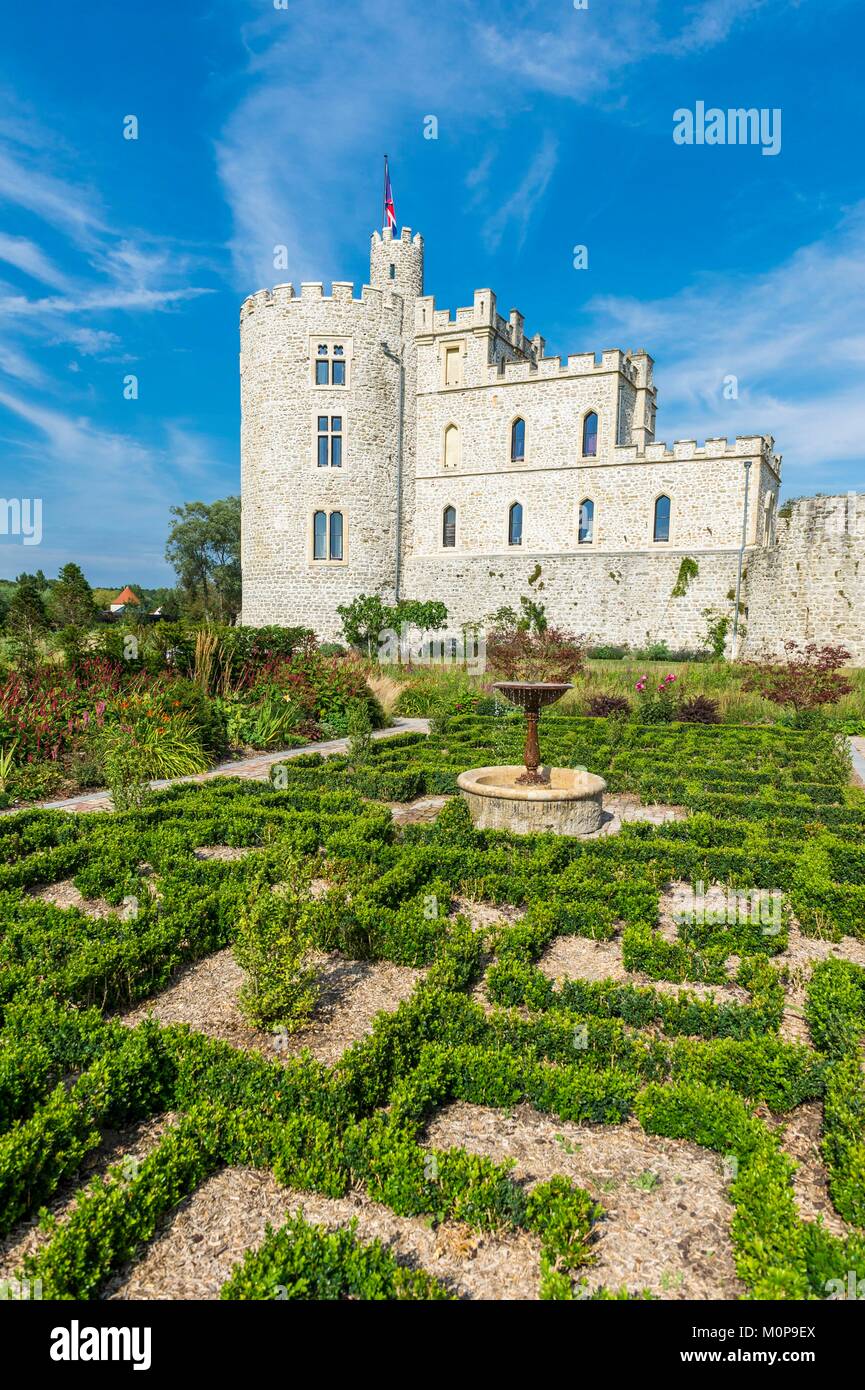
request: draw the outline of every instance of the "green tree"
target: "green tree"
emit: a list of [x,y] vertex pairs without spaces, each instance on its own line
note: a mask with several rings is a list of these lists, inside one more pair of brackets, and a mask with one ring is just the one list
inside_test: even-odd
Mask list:
[[15,591],[9,606],[6,623],[8,630],[17,636],[27,636],[32,637],[46,631],[48,626],[48,620],[43,594],[43,586],[35,575],[22,574],[17,578]]
[[166,545],[166,558],[176,571],[190,605],[223,621],[232,621],[239,611],[241,602],[240,531],[241,506],[239,497],[233,496],[210,503],[194,502],[170,509],[174,518]]
[[337,606],[337,612],[341,619],[341,630],[346,640],[352,647],[364,652],[371,658],[380,633],[393,626],[392,611],[386,607],[380,596],[360,594],[348,604]]
[[448,617],[448,610],[445,604],[436,600],[425,601],[404,599],[400,601],[392,611],[392,624],[397,627],[405,623],[424,632],[438,632],[445,627]]
[[74,627],[83,630],[89,629],[97,620],[97,610],[92,590],[79,566],[70,562],[61,568],[56,584],[52,588],[50,600],[50,610],[53,621],[60,628]]

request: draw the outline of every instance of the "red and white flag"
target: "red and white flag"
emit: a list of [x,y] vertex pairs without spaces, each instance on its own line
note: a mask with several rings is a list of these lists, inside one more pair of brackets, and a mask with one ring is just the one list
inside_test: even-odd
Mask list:
[[396,233],[396,220],[394,203],[389,173],[388,160],[387,155],[384,158],[384,225]]

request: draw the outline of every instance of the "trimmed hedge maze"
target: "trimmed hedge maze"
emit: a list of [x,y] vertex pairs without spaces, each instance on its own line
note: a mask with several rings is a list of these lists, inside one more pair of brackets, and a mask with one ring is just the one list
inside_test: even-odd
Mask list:
[[[410,735],[379,744],[363,767],[307,754],[283,766],[272,786],[224,780],[170,788],[141,810],[113,815],[26,811],[0,819],[0,1226],[5,1236],[76,1178],[105,1131],[172,1111],[176,1118],[141,1165],[118,1165],[82,1187],[18,1272],[52,1299],[97,1298],[111,1275],[136,1256],[178,1204],[224,1164],[268,1169],[289,1188],[339,1198],[356,1186],[400,1216],[464,1222],[478,1230],[531,1231],[539,1240],[538,1290],[547,1299],[642,1297],[641,1288],[589,1290],[585,1281],[602,1204],[562,1176],[525,1188],[505,1165],[459,1149],[430,1149],[424,1131],[438,1109],[454,1100],[503,1109],[523,1102],[565,1121],[615,1127],[631,1116],[650,1134],[691,1141],[717,1153],[728,1174],[735,1265],[749,1299],[821,1299],[832,1279],[865,1278],[865,1084],[860,1060],[865,1023],[865,970],[843,959],[820,960],[808,980],[806,1014],[812,1046],[780,1037],[791,910],[804,933],[830,941],[865,936],[865,803],[849,786],[844,750],[829,736],[718,727],[619,728],[602,720],[547,719],[543,746],[547,760],[600,771],[614,791],[687,808],[687,819],[664,824],[626,823],[618,834],[590,840],[477,832],[456,797],[429,823],[398,827],[384,802],[452,791],[460,769],[518,757],[521,729],[514,719],[456,718],[435,737]],[[180,1026],[121,1023],[117,1010],[161,991],[180,967],[230,945],[242,905],[299,862],[331,886],[308,907],[318,947],[427,969],[412,995],[329,1068],[308,1054],[272,1061]],[[331,1233],[295,1217],[247,1255],[222,1288],[222,1298],[447,1298],[454,1292],[349,1229]],[[767,932],[758,923],[682,920],[675,941],[658,932],[659,898],[671,880],[784,891],[781,926]],[[818,1099],[824,1106],[822,1149],[831,1198],[848,1232],[843,1238],[800,1216],[780,1124],[765,1122]],[[621,940],[624,967],[657,984],[572,979],[558,989],[538,965],[547,947],[564,935]],[[118,909],[102,919],[39,899],[31,890],[65,879]],[[479,931],[453,902],[459,896],[520,910]],[[194,850],[209,844],[253,849],[239,860],[200,860]],[[688,987],[729,984],[734,956],[736,999]],[[471,995],[483,976],[487,1007]]]

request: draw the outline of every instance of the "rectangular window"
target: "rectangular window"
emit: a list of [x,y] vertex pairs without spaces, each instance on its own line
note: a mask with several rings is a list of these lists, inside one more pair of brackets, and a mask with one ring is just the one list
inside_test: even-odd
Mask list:
[[329,556],[331,560],[341,561],[343,557],[343,518],[341,512],[331,512],[330,517],[330,543]]
[[317,419],[317,464],[319,468],[342,468],[342,416],[329,417],[320,415]]
[[314,363],[314,381],[317,386],[329,386],[344,387],[347,383],[347,364],[345,344],[341,342],[317,342]]
[[313,536],[312,557],[314,561],[342,562],[344,558],[344,520],[342,512],[338,511],[327,512],[323,511],[316,511],[313,516]]
[[459,346],[445,348],[445,386],[452,386],[461,384],[461,350]]

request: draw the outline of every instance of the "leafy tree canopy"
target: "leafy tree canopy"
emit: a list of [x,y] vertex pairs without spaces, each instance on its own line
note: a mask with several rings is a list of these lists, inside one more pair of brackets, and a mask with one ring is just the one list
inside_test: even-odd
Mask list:
[[232,621],[239,611],[241,600],[240,529],[241,506],[239,497],[233,496],[207,504],[197,501],[170,509],[174,517],[166,546],[166,558],[178,574],[181,586],[192,608],[223,621]]

